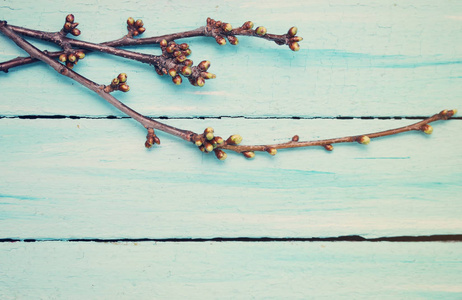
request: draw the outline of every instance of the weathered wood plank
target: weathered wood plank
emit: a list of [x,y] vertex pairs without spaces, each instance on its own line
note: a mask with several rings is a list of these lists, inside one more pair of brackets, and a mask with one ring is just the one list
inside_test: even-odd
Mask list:
[[[433,136],[413,133],[375,140],[369,145],[338,145],[331,154],[320,148],[281,151],[274,157],[260,153],[252,162],[231,153],[224,163],[209,155],[203,154],[191,145],[159,133],[162,145],[149,151],[143,147],[145,130],[131,120],[92,120],[84,119],[38,120],[0,119],[0,238],[134,238],[272,236],[276,237],[297,236],[332,236],[358,234],[367,237],[406,235],[457,234],[462,233],[461,168],[462,163],[460,135],[462,122],[455,120],[436,124]],[[211,124],[219,135],[242,133],[245,143],[281,142],[298,133],[302,139],[314,139],[369,132],[409,124],[413,120],[270,120],[223,119],[219,120],[167,120],[168,124],[199,131]]]
[[93,299],[176,298],[200,299],[209,298],[232,299],[274,298],[307,299],[356,299],[360,298],[389,299],[460,299],[462,295],[462,280],[460,275],[462,263],[462,244],[458,243],[240,243],[123,243],[116,244],[53,242],[45,243],[0,243],[0,293],[3,299],[41,298],[76,299],[89,298]]
[[[130,94],[120,96],[123,101],[146,114],[156,116],[362,116],[426,115],[447,108],[458,108],[462,91],[461,77],[462,67],[462,24],[461,20],[462,4],[456,1],[445,2],[425,1],[370,1],[359,3],[355,1],[317,1],[290,3],[271,0],[264,4],[245,1],[219,1],[212,4],[204,0],[187,3],[176,1],[145,4],[138,1],[127,1],[115,8],[113,1],[103,0],[94,5],[84,5],[78,1],[66,5],[62,12],[53,7],[40,7],[40,17],[30,17],[37,15],[37,2],[24,3],[8,0],[0,5],[0,16],[14,24],[51,31],[60,27],[66,12],[74,12],[82,30],[81,38],[98,42],[117,38],[124,34],[126,18],[130,15],[145,20],[148,35],[165,33],[196,28],[203,25],[207,16],[228,21],[237,26],[250,19],[258,25],[265,25],[270,32],[283,33],[291,26],[297,25],[301,36],[305,38],[300,51],[296,53],[263,40],[243,38],[238,46],[218,47],[213,40],[200,38],[188,40],[193,50],[192,59],[197,62],[208,58],[212,63],[211,71],[219,76],[201,89],[185,84],[179,87],[171,85],[168,78],[159,78],[152,68],[102,55],[90,55],[79,63],[77,70],[95,81],[105,84],[120,72],[129,73]],[[69,79],[62,78],[49,68],[39,65],[22,69],[13,70],[8,74],[0,74],[1,87],[0,115],[40,114],[95,115],[121,115],[81,87],[73,86]],[[0,35],[0,61],[24,54],[4,37]],[[137,50],[158,53],[151,47],[145,47]]]

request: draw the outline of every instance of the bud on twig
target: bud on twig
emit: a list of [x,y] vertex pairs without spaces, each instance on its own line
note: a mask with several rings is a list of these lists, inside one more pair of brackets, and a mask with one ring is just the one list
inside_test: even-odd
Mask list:
[[360,136],[357,141],[361,144],[362,144],[366,145],[370,143],[370,138],[368,136],[364,135],[365,136]]
[[292,138],[293,143],[294,142],[298,142],[299,140],[299,136],[298,135],[294,135]]
[[267,33],[267,29],[265,27],[261,26],[257,27],[255,30],[256,34],[262,36],[266,34]]
[[421,129],[424,133],[428,134],[432,134],[433,130],[433,127],[431,125],[427,124],[426,124],[422,126]]
[[226,141],[227,144],[232,145],[237,145],[241,143],[243,139],[242,136],[241,136],[237,134],[233,135],[231,135]]
[[293,26],[295,27],[291,27],[288,32],[288,35],[292,37],[294,37],[297,33],[298,30],[297,27]]
[[268,147],[267,149],[266,147],[266,150],[269,154],[273,156],[277,154],[277,149],[272,147]]
[[207,71],[210,66],[210,61],[201,61],[198,66],[198,68],[202,70],[203,71]]
[[216,156],[218,159],[223,161],[224,160],[227,158],[227,154],[223,151],[219,149],[215,149],[214,151]]
[[245,157],[249,159],[253,159],[255,157],[255,153],[251,151],[245,151],[241,153],[245,156]]
[[333,146],[330,144],[326,144],[328,145],[324,145],[324,148],[328,151],[332,151],[333,150]]

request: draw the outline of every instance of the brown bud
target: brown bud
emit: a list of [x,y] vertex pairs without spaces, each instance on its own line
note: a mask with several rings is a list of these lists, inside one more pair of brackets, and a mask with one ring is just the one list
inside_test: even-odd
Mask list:
[[219,149],[216,149],[215,151],[214,149],[215,155],[219,160],[225,160],[227,158],[227,154],[223,151]]
[[326,144],[328,145],[324,145],[324,148],[328,151],[332,151],[333,150],[333,146],[330,144]]
[[269,154],[273,156],[277,154],[277,149],[272,147],[269,147],[265,149]]
[[144,32],[146,31],[145,27],[141,27],[136,30],[140,33],[139,34],[145,33]]
[[180,73],[185,76],[190,76],[192,74],[192,70],[191,67],[187,66],[183,66],[181,69]]
[[69,67],[67,68],[72,69],[74,67],[74,63],[67,61],[66,63],[66,67]]
[[203,61],[199,63],[198,68],[202,70],[203,71],[207,71],[210,66],[210,61]]
[[167,40],[163,39],[163,41],[162,39],[160,43],[159,43],[161,47],[167,47]]
[[135,20],[131,17],[130,16],[127,20],[127,24],[130,26],[133,26],[135,22]]
[[421,129],[424,133],[429,134],[431,134],[433,131],[433,127],[431,125],[427,124],[426,124],[422,126]]
[[134,25],[137,27],[142,27],[144,24],[142,20],[140,19],[136,20],[136,21]]
[[222,29],[227,32],[233,31],[231,30],[233,29],[231,24],[227,23],[223,23],[222,25]]
[[217,145],[220,145],[224,143],[224,139],[222,137],[216,136],[215,136],[213,140]]
[[215,38],[217,43],[222,46],[223,45],[227,44],[226,43],[226,41],[223,37],[219,36],[216,36]]
[[199,76],[196,80],[196,85],[200,87],[204,86],[205,85],[205,81],[204,78],[200,77]]
[[72,23],[71,26],[73,28],[75,28],[80,24],[76,22],[77,23]]
[[370,138],[368,136],[364,135],[365,136],[361,136],[358,138],[358,142],[361,144],[362,144],[366,145],[370,143]]
[[145,147],[149,149],[150,148],[151,148],[153,144],[151,143],[149,143],[148,139],[145,143]]
[[73,30],[72,28],[71,34],[75,36],[79,36],[81,33],[81,31],[79,29],[75,28]]
[[208,142],[204,142],[205,151],[208,152],[214,151],[213,150],[214,148],[212,144]]
[[204,131],[204,135],[207,140],[212,140],[214,137],[214,129],[211,127],[207,127]]
[[67,58],[69,62],[70,62],[74,63],[77,59],[77,56],[75,54],[71,53],[72,54],[69,54]]
[[171,77],[175,77],[177,74],[176,70],[172,68],[168,70],[168,73]]
[[136,30],[135,30],[132,32],[133,36],[138,36],[139,34],[140,33]]
[[64,30],[68,32],[72,29],[72,24],[70,22],[66,22],[63,27]]
[[78,59],[83,59],[85,57],[85,53],[82,51],[78,51],[74,53],[76,54],[74,55],[76,55]]
[[298,43],[297,42],[293,42],[289,44],[289,48],[293,51],[299,51],[300,49],[300,47]]
[[243,139],[242,136],[241,136],[237,134],[233,135],[232,135],[227,139],[226,143],[230,145],[237,145],[241,143]]
[[200,147],[199,145],[199,150],[203,152],[205,152],[205,147],[206,146],[202,145]]
[[183,43],[179,45],[179,47],[181,50],[185,50],[189,49],[189,45],[187,43]]
[[199,135],[197,135],[194,140],[195,141],[195,145],[198,146],[199,146],[203,145],[203,141],[204,143],[203,137],[202,137]]
[[174,45],[170,45],[166,47],[166,52],[169,53],[173,53],[175,51],[175,47]]
[[245,151],[241,153],[245,156],[245,157],[249,159],[253,159],[255,157],[255,153],[252,151]]
[[242,27],[247,30],[252,29],[254,25],[253,22],[249,21],[248,21],[244,23]]
[[75,18],[74,19],[74,15],[72,14],[68,14],[66,17],[66,22],[68,22],[73,23]]
[[150,146],[148,147],[147,145],[147,148],[150,148],[154,143],[154,137],[152,136],[148,136],[146,142],[145,146],[147,144]]
[[61,54],[58,59],[60,60],[58,61],[65,62],[67,61],[67,55],[65,54]]
[[176,61],[179,63],[184,62],[186,60],[186,56],[182,55],[181,55],[177,57],[176,56]]
[[177,50],[173,52],[173,56],[177,57],[181,55],[182,55],[182,51],[178,50]]
[[222,23],[222,21],[216,21],[215,26],[217,28],[221,27]]
[[191,66],[193,65],[193,61],[189,59],[187,59],[182,63],[186,66],[192,67]]
[[291,38],[290,41],[295,42],[299,42],[303,40],[303,38],[298,36]]
[[162,71],[163,70],[158,69],[160,68],[155,67],[155,70],[158,75],[163,76],[164,75]]
[[216,75],[212,73],[206,72],[201,72],[201,76],[206,79],[212,79],[216,78]]
[[182,83],[182,79],[180,75],[175,75],[177,76],[172,77],[172,82],[176,85],[180,85]]
[[186,56],[192,55],[190,54],[192,53],[191,49],[187,49],[183,51],[182,50],[182,54]]
[[154,143],[158,145],[160,144],[160,139],[156,136],[154,136]]
[[125,83],[127,80],[127,74],[125,73],[120,73],[117,78],[119,78],[117,79],[121,82],[119,83]]
[[262,36],[266,34],[267,33],[267,29],[265,27],[261,26],[257,27],[255,30],[256,34]]
[[294,36],[296,35],[298,30],[297,27],[293,26],[295,27],[291,27],[288,32],[288,35],[293,37]]
[[294,142],[298,142],[299,140],[299,136],[298,135],[294,135],[292,138],[293,143]]
[[130,89],[128,85],[126,84],[120,84],[118,88],[120,91],[124,92],[128,92]]
[[118,78],[114,78],[111,83],[111,86],[114,87],[118,87],[119,83],[120,83]]
[[230,44],[235,45],[239,44],[237,43],[239,42],[237,37],[233,36],[229,35],[231,36],[228,36],[228,42],[229,40]]

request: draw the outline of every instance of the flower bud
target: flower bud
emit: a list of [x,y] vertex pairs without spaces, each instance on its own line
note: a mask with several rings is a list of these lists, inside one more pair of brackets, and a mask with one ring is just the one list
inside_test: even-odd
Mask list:
[[67,61],[66,63],[66,67],[69,67],[67,68],[72,69],[74,67],[74,63]]
[[69,62],[70,62],[74,63],[77,59],[76,55],[72,53],[70,54],[69,54],[67,58]]
[[127,24],[130,26],[133,26],[135,22],[135,20],[131,17],[130,16],[127,20]]
[[75,28],[73,30],[72,28],[71,34],[75,36],[79,36],[81,33],[81,31],[79,29]]
[[237,145],[241,143],[243,138],[241,138],[243,137],[237,134],[233,135],[232,135],[227,139],[226,143],[230,145]]
[[267,29],[265,27],[261,26],[257,27],[255,30],[256,34],[262,36],[266,34],[267,33]]
[[76,55],[78,59],[83,59],[85,57],[85,53],[82,51],[78,51],[74,53],[76,54],[74,55]]
[[201,72],[201,76],[206,79],[212,79],[216,78],[216,75],[212,73],[206,72]]
[[199,63],[198,68],[202,70],[203,71],[207,71],[210,66],[210,61],[203,61]]
[[140,34],[144,33],[146,30],[146,28],[145,27],[141,27],[136,30],[140,33],[138,34]]
[[294,135],[292,138],[293,143],[294,142],[298,142],[299,140],[299,136],[298,135]]
[[125,83],[127,80],[127,74],[125,73],[120,73],[117,78],[120,82],[121,83]]
[[72,14],[68,14],[66,17],[66,22],[73,23],[75,18],[74,19],[74,15]]
[[147,140],[145,143],[145,147],[149,149],[150,148],[151,148],[153,144],[151,143]]
[[291,38],[290,41],[295,42],[299,42],[303,40],[303,38],[298,36]]
[[136,21],[134,25],[137,27],[142,27],[144,24],[142,20],[140,19],[136,20]]
[[166,52],[169,53],[173,53],[175,51],[175,47],[174,45],[170,45],[166,47]]
[[201,152],[205,152],[205,147],[206,146],[202,145],[200,147],[199,145],[199,149]]
[[67,55],[65,54],[61,54],[58,59],[60,60],[58,61],[65,62],[67,61]]
[[249,21],[248,21],[244,23],[242,27],[247,30],[252,29],[254,25],[253,22]]
[[294,36],[296,35],[298,30],[297,27],[293,26],[295,27],[291,27],[288,32],[288,35],[293,37]]
[[269,154],[273,156],[277,154],[277,149],[272,147],[267,148],[265,149]]
[[183,43],[179,45],[179,49],[181,50],[185,50],[189,49],[189,45],[187,43]]
[[214,137],[214,129],[211,127],[209,127],[204,130],[204,135],[207,140],[212,140]]
[[196,80],[196,82],[195,82],[197,86],[201,87],[205,85],[205,81],[204,78],[200,77],[199,76]]
[[222,25],[222,29],[227,32],[233,31],[231,30],[233,29],[231,24],[227,23],[223,23]]
[[211,143],[205,142],[203,146],[204,146],[206,152],[210,152],[213,151],[214,148],[212,144]]
[[361,145],[362,144],[366,145],[370,143],[370,138],[368,136],[364,135],[364,136],[359,137],[358,141]]
[[175,75],[177,76],[172,77],[172,82],[176,85],[180,85],[182,83],[182,79],[180,75]]
[[191,49],[187,49],[183,51],[182,50],[182,54],[186,56],[192,55],[190,54],[192,53]]
[[160,139],[156,136],[154,136],[154,143],[158,145],[160,144]]
[[424,133],[429,134],[431,134],[433,131],[433,127],[431,125],[427,124],[426,124],[422,126],[421,129]]
[[241,153],[245,156],[245,157],[249,159],[253,159],[255,157],[255,153],[251,151],[245,151]]
[[171,77],[175,77],[177,74],[176,70],[172,68],[168,70],[168,73]]
[[118,88],[120,91],[124,92],[128,92],[130,89],[128,85],[126,84],[120,84]]
[[220,145],[224,143],[224,141],[222,137],[216,136],[215,136],[213,140],[217,145]]
[[63,27],[64,30],[68,32],[72,29],[72,24],[70,22],[66,22]]
[[120,83],[118,78],[114,78],[111,83],[111,86],[114,87],[118,87],[119,83]]
[[222,23],[222,21],[216,21],[215,26],[217,28],[221,27]]
[[132,32],[133,36],[138,36],[139,34],[140,33],[136,30],[135,30]]
[[182,63],[186,66],[192,67],[191,66],[193,65],[193,61],[189,59],[187,59]]
[[326,144],[328,145],[324,145],[324,148],[328,151],[332,151],[333,150],[333,146],[330,144]]
[[202,137],[199,135],[198,134],[195,138],[195,145],[199,147],[199,146],[203,145],[203,141],[204,142]]
[[185,61],[186,60],[186,56],[182,55],[181,55],[177,57],[176,58],[177,63],[180,63]]
[[289,48],[293,51],[299,51],[300,49],[300,47],[298,43],[297,42],[293,42],[289,44]]
[[191,67],[187,66],[183,66],[181,69],[180,73],[185,76],[186,76],[186,77],[191,75],[192,74],[192,70]]
[[215,38],[217,43],[222,46],[223,45],[227,44],[226,43],[226,41],[223,37],[219,36],[216,36]]
[[237,37],[233,36],[229,35],[231,36],[228,36],[228,42],[229,40],[230,44],[235,45],[239,44],[237,43],[239,42]]
[[160,43],[159,43],[161,47],[167,47],[167,43],[168,45],[167,40],[163,39],[163,41],[162,39]]
[[215,155],[218,159],[223,161],[224,160],[227,158],[227,154],[223,151],[219,149],[216,149],[215,151],[214,149]]

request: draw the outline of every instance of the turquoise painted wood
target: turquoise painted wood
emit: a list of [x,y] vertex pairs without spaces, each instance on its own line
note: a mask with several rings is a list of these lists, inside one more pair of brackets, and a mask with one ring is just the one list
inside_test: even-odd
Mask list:
[[[41,63],[0,74],[0,239],[138,238],[289,237],[322,237],[354,234],[369,237],[462,233],[462,160],[461,119],[434,123],[434,134],[410,133],[375,140],[369,145],[337,145],[331,154],[320,148],[281,151],[274,157],[262,154],[250,161],[231,153],[224,163],[175,138],[159,133],[162,145],[148,151],[143,147],[145,130],[130,119],[106,119],[108,115],[123,116],[102,100]],[[78,38],[101,43],[124,36],[126,17],[143,18],[149,36],[203,27],[207,16],[238,26],[248,20],[267,27],[270,33],[283,33],[295,24],[304,40],[298,53],[264,40],[242,37],[238,46],[218,46],[211,38],[188,39],[195,63],[208,58],[217,77],[200,89],[186,84],[174,86],[167,77],[159,77],[151,67],[101,54],[89,54],[75,69],[96,82],[107,83],[120,72],[128,73],[131,92],[116,97],[142,113],[154,117],[167,116],[166,123],[198,132],[211,125],[219,135],[242,134],[245,143],[270,143],[287,141],[296,133],[304,140],[358,134],[402,126],[416,121],[405,117],[429,116],[443,109],[461,108],[462,80],[462,3],[458,1],[276,1],[160,1],[152,3],[137,1],[112,1],[56,3],[5,0],[0,3],[0,17],[12,24],[51,31],[61,28],[65,15],[74,12],[83,34]],[[0,243],[0,295],[2,299],[49,298],[168,298],[172,296],[194,298],[298,298],[461,299],[461,243],[157,243],[76,243],[64,242]],[[0,62],[25,53],[0,34]],[[20,119],[22,115],[77,116],[81,119]],[[156,54],[158,47],[129,48]],[[42,49],[57,49],[34,41]],[[397,115],[405,119],[377,119]],[[349,115],[355,119],[337,119]]]
[[94,299],[166,299],[177,298],[200,299],[261,299],[371,299],[460,299],[462,295],[462,281],[460,274],[462,244],[458,243],[304,243],[162,243],[121,243],[46,243],[13,243],[0,245],[0,258],[10,257],[8,261],[3,261],[0,271],[0,292],[8,299],[40,298],[75,299],[87,298]]

